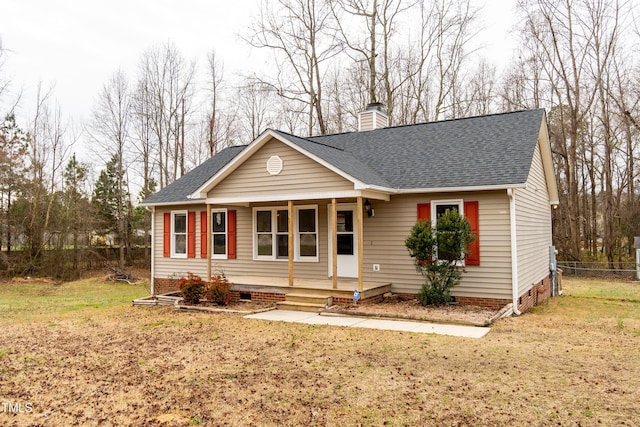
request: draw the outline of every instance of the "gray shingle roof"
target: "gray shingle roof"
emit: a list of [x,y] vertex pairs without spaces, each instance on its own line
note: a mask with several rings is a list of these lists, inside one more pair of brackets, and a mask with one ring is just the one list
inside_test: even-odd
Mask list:
[[358,159],[389,183],[388,187],[399,189],[429,189],[463,187],[482,187],[500,185],[523,184],[527,179],[544,114],[544,109],[531,110],[387,128],[371,131],[312,137],[307,140],[341,149]]
[[191,201],[186,197],[195,191],[214,175],[246,147],[246,145],[229,147],[221,151],[166,187],[146,198],[142,203],[153,205],[186,202]]
[[[349,175],[369,185],[405,190],[472,187],[506,186],[525,183],[529,173],[538,136],[545,113],[543,109],[539,109],[386,128],[363,132],[355,132],[304,138],[278,131],[273,131],[287,140]],[[196,190],[247,146],[227,148],[181,178],[145,200],[144,204],[174,203],[188,200],[187,196]]]
[[[324,144],[323,141],[315,141],[313,137],[307,139],[299,137],[279,131],[275,132],[308,152],[320,158],[351,176],[367,184],[385,187],[389,187],[389,182],[366,163],[342,147],[338,147]],[[344,135],[355,135],[353,133]]]

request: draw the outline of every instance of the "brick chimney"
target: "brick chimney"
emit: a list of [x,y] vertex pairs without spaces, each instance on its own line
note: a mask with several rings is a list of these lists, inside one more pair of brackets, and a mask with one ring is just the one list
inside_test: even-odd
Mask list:
[[382,103],[377,102],[375,103],[371,103],[366,107],[364,111],[360,112],[358,116],[358,131],[368,131],[386,127],[388,124],[388,118],[386,112],[386,106]]

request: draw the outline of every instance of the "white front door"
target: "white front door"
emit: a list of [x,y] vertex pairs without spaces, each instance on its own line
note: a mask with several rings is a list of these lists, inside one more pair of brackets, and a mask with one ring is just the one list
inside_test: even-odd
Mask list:
[[[356,205],[337,205],[337,277],[357,278],[358,273],[357,232],[357,216]],[[329,257],[330,277],[332,273],[332,239],[330,235],[329,242]],[[332,227],[332,223],[331,206],[329,206],[329,233],[331,233]]]

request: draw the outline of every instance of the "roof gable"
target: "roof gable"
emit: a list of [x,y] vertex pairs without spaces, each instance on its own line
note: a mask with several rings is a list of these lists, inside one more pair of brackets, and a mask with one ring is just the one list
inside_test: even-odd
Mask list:
[[[239,167],[273,138],[274,138],[318,163],[342,177],[352,182],[356,188],[365,188],[368,184],[353,176],[347,168],[339,168],[335,163],[345,166],[349,159],[344,157],[345,155],[344,151],[337,148],[311,142],[303,138],[298,137],[281,132],[269,129],[264,132],[236,157],[213,175],[202,185],[191,194],[191,198],[199,198],[203,199],[207,197],[207,193]],[[357,159],[351,156],[347,152],[346,156],[350,156],[353,163],[360,163]],[[375,173],[371,172],[367,178],[374,177]]]
[[328,194],[354,191],[354,183],[327,168],[315,160],[284,143],[279,138],[270,138],[269,140],[222,179],[217,179],[215,184],[207,193],[206,198],[208,203],[247,203],[265,199],[269,201],[294,197],[298,201],[318,194],[320,198]]

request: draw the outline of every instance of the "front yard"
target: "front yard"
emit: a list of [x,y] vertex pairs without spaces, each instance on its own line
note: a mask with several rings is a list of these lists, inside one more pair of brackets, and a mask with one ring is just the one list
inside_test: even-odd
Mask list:
[[131,299],[147,295],[145,285],[118,285],[89,280],[61,285],[45,283],[0,284],[0,425],[99,425],[103,426],[142,425],[272,425],[276,426],[323,425],[639,425],[640,411],[640,284],[573,279],[564,281],[565,294],[522,316],[499,320],[485,338],[477,339],[248,320],[237,314],[177,312],[169,308],[131,306]]

